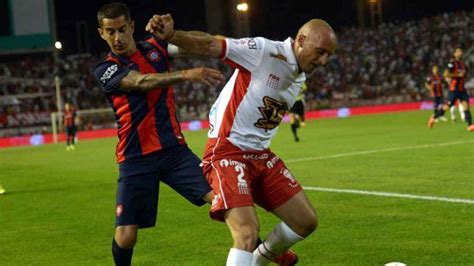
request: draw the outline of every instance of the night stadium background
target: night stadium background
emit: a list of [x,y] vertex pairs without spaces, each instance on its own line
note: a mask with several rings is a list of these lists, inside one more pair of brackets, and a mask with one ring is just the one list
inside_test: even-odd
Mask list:
[[[281,157],[304,187],[319,216],[320,224],[316,233],[293,248],[300,257],[299,265],[381,265],[398,260],[409,265],[474,265],[474,133],[468,132],[457,111],[457,122],[440,122],[430,129],[426,124],[432,112],[431,97],[424,84],[433,64],[437,64],[443,73],[456,47],[462,48],[467,69],[466,90],[474,96],[474,1],[423,1],[359,0],[327,2],[248,0],[249,10],[240,14],[234,7],[242,1],[183,1],[120,1],[127,4],[136,23],[135,40],[144,38],[146,21],[155,13],[172,13],[177,29],[206,31],[231,37],[260,36],[277,40],[293,37],[300,25],[312,17],[322,18],[333,26],[338,37],[338,48],[325,67],[319,67],[308,80],[306,98],[307,126],[299,130],[301,142],[294,142],[286,116],[272,145],[272,150]],[[117,139],[114,118],[91,70],[109,51],[97,33],[96,11],[107,1],[0,0],[0,185],[7,191],[0,196],[0,265],[111,265],[110,242],[113,231],[117,169],[114,152]],[[196,209],[163,184],[161,188],[157,226],[140,232],[133,265],[223,265],[232,240],[225,226],[208,218],[208,206]],[[175,86],[177,110],[188,144],[196,154],[201,155],[207,138],[207,113],[222,88],[189,83]],[[61,111],[65,102],[71,102],[79,111],[80,121],[76,151],[66,151],[61,123]],[[218,60],[190,57],[179,57],[172,60],[172,69],[206,66],[218,68],[229,78],[233,71]],[[262,236],[269,232],[277,219],[259,208]],[[61,49],[55,49],[55,42],[61,42]]]

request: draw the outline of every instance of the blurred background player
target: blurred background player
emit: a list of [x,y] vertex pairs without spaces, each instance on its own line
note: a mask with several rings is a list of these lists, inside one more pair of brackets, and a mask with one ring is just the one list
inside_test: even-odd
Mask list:
[[67,151],[74,150],[75,148],[75,142],[76,138],[77,126],[76,122],[78,121],[77,113],[75,109],[70,103],[66,103],[64,109],[64,124],[66,135],[66,140],[67,148],[66,146]]
[[305,115],[304,103],[304,99],[305,93],[307,89],[307,85],[305,81],[301,87],[299,93],[293,106],[289,111],[290,123],[292,134],[293,132],[294,139],[297,143],[299,140],[299,138],[297,134],[297,130],[300,126],[303,127],[305,126],[305,120],[304,113]]
[[469,108],[469,96],[465,88],[466,70],[465,64],[462,60],[463,53],[461,48],[457,48],[454,53],[454,58],[450,61],[448,65],[448,69],[445,70],[444,75],[446,79],[450,80],[449,93],[449,105],[452,116],[453,114],[453,110],[456,100],[458,100],[460,105],[462,105],[464,112],[464,119],[468,126],[467,131],[474,131],[474,126],[472,125],[472,121],[471,114]]
[[434,65],[432,68],[432,73],[428,76],[426,80],[425,87],[430,91],[433,98],[433,108],[434,114],[430,117],[428,125],[430,128],[433,127],[434,123],[439,121],[437,120],[448,121],[444,116],[446,105],[445,107],[442,89],[442,76],[438,72],[438,66]]

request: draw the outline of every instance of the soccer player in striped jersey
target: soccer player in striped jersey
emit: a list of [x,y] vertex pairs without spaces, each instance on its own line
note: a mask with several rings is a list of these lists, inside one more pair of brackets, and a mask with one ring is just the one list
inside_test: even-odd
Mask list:
[[139,228],[153,227],[156,221],[159,187],[159,182],[164,182],[192,203],[200,206],[210,201],[211,189],[203,175],[200,165],[201,160],[188,148],[177,119],[172,85],[186,81],[200,82],[212,85],[220,84],[224,79],[223,75],[217,70],[202,67],[173,72],[170,72],[169,54],[179,52],[166,42],[158,40],[153,36],[136,43],[133,38],[134,26],[128,7],[120,3],[105,4],[98,12],[99,33],[102,39],[106,41],[111,51],[104,60],[94,68],[94,74],[115,114],[118,127],[118,143],[116,149],[116,155],[119,166],[119,175],[116,202],[115,235],[112,242],[112,252],[116,265],[130,265]]
[[[231,232],[234,243],[228,254],[227,265],[267,265],[293,245],[311,234],[317,228],[317,219],[315,210],[300,185],[279,157],[268,148],[272,138],[276,133],[283,116],[294,103],[300,88],[306,78],[317,66],[326,64],[330,55],[334,53],[337,45],[335,33],[325,21],[318,19],[310,20],[301,27],[294,40],[289,38],[282,42],[262,38],[224,39],[201,32],[190,32],[175,30],[173,18],[169,15],[155,15],[148,23],[147,30],[159,38],[174,44],[191,54],[219,57],[236,70],[221,92],[209,113],[210,127],[206,149],[203,160],[203,170],[214,192],[213,202],[210,215],[213,219],[225,221]],[[254,204],[257,204],[276,215],[282,222],[278,223],[264,241],[255,250],[255,244],[258,238],[259,224]]]
[[64,107],[64,125],[66,133],[66,142],[67,146],[66,149],[67,151],[76,149],[75,148],[75,141],[77,129],[76,121],[77,119],[77,113],[75,109],[70,103],[66,103]]
[[464,114],[464,119],[468,126],[467,129],[469,131],[474,131],[474,125],[472,125],[472,119],[471,114],[469,108],[469,96],[467,92],[465,87],[466,73],[467,73],[465,64],[462,60],[463,53],[461,48],[456,48],[453,59],[448,63],[448,67],[444,73],[445,78],[450,81],[449,90],[449,106],[453,114],[454,106],[457,99],[459,104],[463,106]]
[[433,99],[433,108],[434,114],[430,117],[428,125],[431,129],[438,120],[446,121],[446,118],[444,116],[446,105],[445,107],[442,89],[442,78],[439,72],[438,66],[434,65],[432,68],[432,72],[426,79],[425,87],[429,90]]

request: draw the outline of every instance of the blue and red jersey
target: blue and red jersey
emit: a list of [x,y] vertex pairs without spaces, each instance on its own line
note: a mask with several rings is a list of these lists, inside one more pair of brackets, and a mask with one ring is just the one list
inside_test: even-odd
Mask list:
[[433,87],[432,94],[433,97],[442,97],[442,79],[440,74],[431,74],[427,77],[426,81],[429,85]]
[[[459,60],[454,59],[449,62],[448,67],[448,71],[453,74],[456,75],[461,72],[466,74],[466,68],[464,63],[460,60]],[[459,92],[465,91],[464,84],[465,86],[465,75],[462,77],[453,77],[451,78],[449,90],[452,91],[461,91]]]
[[114,111],[118,128],[118,135],[119,141],[116,148],[116,156],[119,163],[132,158],[136,158],[169,147],[186,144],[177,119],[173,88],[171,86],[158,88],[147,92],[133,91],[124,91],[120,89],[120,81],[132,70],[138,71],[143,74],[154,73],[164,73],[169,71],[169,56],[167,50],[167,43],[156,40],[153,36],[143,41],[136,43],[137,51],[130,57],[119,56],[110,52],[104,61],[98,64],[94,70],[94,75],[101,85],[103,92]]
[[75,126],[75,122],[76,112],[74,109],[70,109],[72,110],[66,111],[64,113],[64,126],[67,127],[73,127]]

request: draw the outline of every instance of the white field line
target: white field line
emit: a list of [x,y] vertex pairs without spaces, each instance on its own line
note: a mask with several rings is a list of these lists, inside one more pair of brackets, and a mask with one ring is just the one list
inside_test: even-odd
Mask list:
[[405,198],[432,201],[438,201],[456,203],[474,204],[474,200],[469,199],[449,198],[445,197],[429,196],[424,196],[407,194],[393,193],[383,192],[369,191],[349,189],[339,189],[319,187],[306,187],[305,185],[304,190],[329,192],[342,193],[356,194],[388,197]]
[[339,158],[344,157],[348,157],[358,155],[364,155],[377,153],[388,152],[407,150],[420,149],[440,147],[447,146],[458,145],[470,143],[474,143],[474,140],[469,140],[465,141],[458,141],[441,143],[433,144],[426,144],[422,145],[406,146],[389,148],[369,150],[358,151],[354,152],[342,153],[324,156],[310,157],[306,157],[293,159],[289,159],[285,160],[285,163],[290,163],[310,161]]

